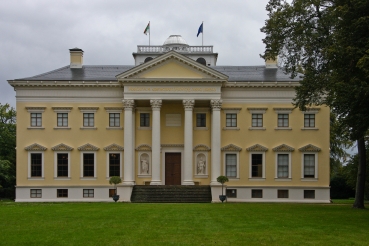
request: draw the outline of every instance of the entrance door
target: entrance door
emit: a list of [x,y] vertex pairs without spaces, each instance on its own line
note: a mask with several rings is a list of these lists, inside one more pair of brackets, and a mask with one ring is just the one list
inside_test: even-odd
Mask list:
[[165,185],[181,185],[181,153],[165,153]]

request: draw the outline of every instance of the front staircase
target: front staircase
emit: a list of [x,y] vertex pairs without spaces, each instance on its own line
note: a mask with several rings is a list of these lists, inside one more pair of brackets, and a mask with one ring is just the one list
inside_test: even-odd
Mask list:
[[135,185],[132,192],[131,199],[131,203],[210,203],[212,199],[210,186],[192,186],[170,185]]

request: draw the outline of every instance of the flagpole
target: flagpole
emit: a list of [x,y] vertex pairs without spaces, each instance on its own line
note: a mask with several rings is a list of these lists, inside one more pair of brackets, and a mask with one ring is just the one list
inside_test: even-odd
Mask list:
[[[204,20],[202,23],[202,45],[203,46],[203,41],[204,31],[204,25],[203,27]],[[202,46],[202,49],[203,49],[203,47]]]
[[149,23],[149,47],[150,45],[150,39],[151,33],[151,29],[150,20]]

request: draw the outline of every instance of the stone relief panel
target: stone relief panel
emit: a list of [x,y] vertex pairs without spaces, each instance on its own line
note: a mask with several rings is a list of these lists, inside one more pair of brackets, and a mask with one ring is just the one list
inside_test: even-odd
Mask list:
[[148,153],[141,153],[139,161],[140,161],[139,166],[139,171],[140,175],[150,175],[151,173],[151,168],[150,157]]
[[207,164],[206,155],[203,153],[198,153],[196,157],[196,174],[199,175],[206,175],[207,173]]

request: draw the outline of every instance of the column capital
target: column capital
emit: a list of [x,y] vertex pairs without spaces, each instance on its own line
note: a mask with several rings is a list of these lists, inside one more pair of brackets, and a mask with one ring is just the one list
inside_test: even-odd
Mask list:
[[188,100],[183,100],[183,105],[185,110],[189,110],[188,109],[192,110],[194,106],[195,102],[195,100],[190,99]]
[[162,105],[162,100],[158,99],[154,99],[156,100],[150,100],[150,102],[152,109],[160,109]]
[[124,99],[123,101],[122,99],[123,106],[125,110],[128,109],[133,109],[134,107],[134,100],[128,99]]
[[218,99],[214,100],[211,100],[210,103],[213,110],[216,109],[221,109],[222,104],[222,100]]

